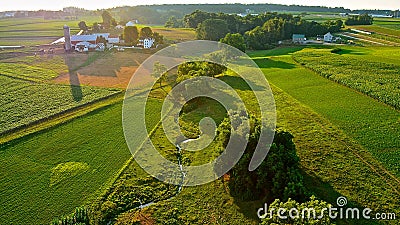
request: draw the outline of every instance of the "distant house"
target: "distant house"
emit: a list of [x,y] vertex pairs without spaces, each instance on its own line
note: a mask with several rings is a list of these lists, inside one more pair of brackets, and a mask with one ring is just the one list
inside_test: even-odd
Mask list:
[[304,44],[306,40],[306,38],[304,34],[293,34],[292,39],[293,43]]
[[334,38],[334,37],[329,31],[328,33],[324,35],[324,42],[332,42]]
[[127,22],[125,26],[127,27],[131,26],[135,26],[135,23],[132,21],[128,21],[130,22]]
[[116,28],[114,29],[124,29],[124,26],[120,25],[118,25],[114,27]]
[[155,41],[153,38],[147,38],[143,39],[140,39],[139,42],[138,46],[142,46],[143,48],[147,49],[152,47]]

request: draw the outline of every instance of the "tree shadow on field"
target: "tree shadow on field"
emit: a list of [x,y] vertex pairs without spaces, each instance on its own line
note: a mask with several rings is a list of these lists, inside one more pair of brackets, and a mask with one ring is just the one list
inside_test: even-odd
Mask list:
[[78,75],[73,63],[73,54],[67,54],[64,58],[66,64],[68,68],[69,80],[71,91],[71,93],[75,102],[77,102],[81,101],[83,97],[82,90]]
[[[242,78],[238,76],[222,76],[222,77],[217,78],[224,82],[228,84],[231,87],[235,89],[244,91],[251,90],[252,90],[251,88],[246,81]],[[254,83],[251,83],[254,88],[254,91],[260,91],[265,90],[265,87],[263,86],[258,85]]]
[[345,54],[352,55],[366,55],[366,53],[365,52],[355,51],[357,50],[345,49],[341,49],[338,51],[333,53],[340,55],[347,55]]
[[292,69],[296,68],[296,65],[292,63],[288,63],[283,61],[273,60],[272,58],[268,58],[267,57],[263,58],[260,58],[254,59],[255,63],[261,68],[270,68],[287,69]]

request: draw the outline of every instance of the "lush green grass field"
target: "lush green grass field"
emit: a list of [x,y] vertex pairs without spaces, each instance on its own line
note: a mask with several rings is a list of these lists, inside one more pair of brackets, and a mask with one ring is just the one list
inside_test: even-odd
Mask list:
[[[388,183],[391,177],[380,170],[384,167],[369,152],[346,135],[336,126],[316,113],[310,108],[302,104],[278,88],[273,87],[278,113],[278,126],[293,133],[300,158],[307,189],[309,193],[334,204],[338,196],[346,196],[350,201],[351,205],[361,207],[370,207],[377,211],[400,211],[397,204],[399,200],[399,194],[396,188],[400,187],[400,183]],[[142,174],[147,177],[143,171],[133,160],[103,199],[101,208],[120,213],[119,208],[125,206],[131,201],[135,202],[140,199],[159,202],[144,210],[128,210],[119,216],[116,224],[132,223],[139,220],[146,221],[152,221],[157,224],[173,223],[178,224],[258,224],[256,212],[258,208],[263,206],[264,199],[252,202],[243,202],[231,196],[223,178],[209,184],[193,187],[185,187],[182,192],[172,199],[166,200],[160,197],[160,193],[168,191],[160,189],[153,194],[153,198],[138,192],[128,194],[131,186],[139,188],[142,179],[136,174]],[[160,125],[153,134],[152,139],[153,143],[160,152],[171,160],[176,161],[175,148],[168,141],[163,133],[163,129]],[[229,77],[222,77],[222,79],[241,90],[239,94],[249,106],[254,104],[254,96],[245,83],[239,79],[229,79]],[[217,119],[221,117],[222,110],[206,111],[207,107],[203,105],[187,114],[183,115],[182,120],[198,121],[198,117],[211,116]],[[183,158],[190,158],[190,164],[194,164],[199,161],[208,162],[215,154],[215,150],[208,148],[202,151],[191,154],[183,153]],[[151,193],[155,191],[150,188],[144,193]],[[153,180],[150,186],[156,186]],[[125,198],[124,196],[129,196],[131,200]],[[123,184],[129,188],[122,188]],[[358,224],[351,222],[345,224]]]
[[[122,129],[121,118],[122,104],[118,103],[97,110],[63,125],[13,141],[0,147],[0,188],[1,196],[0,221],[4,224],[31,224],[47,224],[55,217],[68,214],[76,207],[89,202],[98,196],[103,186],[107,186],[123,165],[132,156],[126,145]],[[147,122],[148,127],[154,127],[159,120],[157,112],[161,103],[157,100],[149,100],[147,108],[149,114]]]
[[[375,157],[389,170],[398,177],[400,176],[400,168],[398,163],[400,155],[400,143],[397,137],[400,136],[399,124],[400,112],[384,104],[353,90],[331,81],[295,63],[291,55],[283,55],[256,59],[258,64],[265,73],[268,80],[301,102],[309,106],[318,113],[327,118],[334,124],[359,143]],[[372,55],[367,56],[364,60],[368,60],[369,57],[377,59]],[[353,57],[358,57],[363,60],[363,54]],[[341,71],[341,68],[336,68],[332,71]],[[347,76],[346,71],[344,71],[341,76]],[[253,55],[259,56],[261,52],[257,52]],[[373,51],[373,49],[367,49],[367,51]],[[376,70],[376,68],[370,68],[370,70]],[[317,60],[321,63],[321,58]]]

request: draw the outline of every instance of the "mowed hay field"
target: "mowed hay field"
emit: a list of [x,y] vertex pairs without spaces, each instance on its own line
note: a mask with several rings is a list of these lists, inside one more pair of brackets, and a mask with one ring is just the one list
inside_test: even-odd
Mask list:
[[[88,55],[79,56],[82,60],[91,62],[81,66],[76,66],[76,60],[75,56],[65,56],[67,64],[69,65],[69,71],[61,74],[53,80],[53,82],[63,84],[70,84],[79,85],[116,88],[125,89],[136,70],[144,60],[151,56],[150,52],[139,50],[127,50],[124,52],[115,52],[115,51],[104,53],[91,53]],[[147,83],[150,79],[150,77],[144,77],[140,82]]]
[[[70,213],[76,207],[87,203],[97,197],[103,187],[107,186],[123,165],[132,156],[125,143],[121,121],[122,104],[118,103],[99,109],[65,124],[50,129],[45,131],[24,137],[0,146],[0,161],[1,165],[0,190],[2,194],[0,200],[0,220],[2,224],[48,224],[53,218]],[[146,122],[148,127],[154,127],[159,120],[158,112],[160,108],[160,102],[156,100],[149,100],[146,108],[150,112]],[[135,140],[139,142],[144,140]]]

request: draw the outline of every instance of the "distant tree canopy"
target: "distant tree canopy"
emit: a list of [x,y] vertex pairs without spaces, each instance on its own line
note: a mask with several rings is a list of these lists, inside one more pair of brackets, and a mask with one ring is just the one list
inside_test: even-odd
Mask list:
[[242,51],[243,52],[245,52],[246,48],[245,40],[244,39],[242,35],[238,33],[233,34],[229,33],[225,35],[225,37],[220,40],[220,42],[227,44],[236,48]]
[[244,36],[247,48],[256,50],[261,49],[267,49],[273,47],[281,40],[291,39],[292,35],[296,33],[303,34],[310,37],[324,34],[328,32],[338,32],[343,27],[343,23],[341,20],[333,21],[327,21],[321,24],[314,21],[307,21],[298,16],[294,16],[290,14],[266,13],[258,15],[248,15],[244,17],[229,14],[217,13],[206,13],[198,10],[190,14],[189,14],[184,17],[184,23],[186,27],[196,28],[197,39],[214,40],[219,40],[218,37],[224,37],[229,33],[233,34],[238,33]]
[[163,44],[164,38],[163,36],[156,32],[153,32],[151,28],[149,27],[144,27],[140,29],[140,32],[136,26],[128,26],[124,28],[123,34],[123,38],[126,44],[132,45],[136,45],[138,43],[139,39],[152,38],[155,40],[154,44]]
[[225,66],[210,62],[196,61],[192,62],[187,62],[179,65],[178,67],[176,83],[179,83],[187,79],[199,76],[205,76],[214,77],[223,73],[228,69]]
[[373,18],[367,14],[361,14],[363,15],[358,15],[350,16],[346,19],[345,24],[349,26],[354,25],[372,25],[373,23]]
[[85,21],[80,21],[78,24],[79,28],[84,31],[87,31],[88,30],[88,26],[87,26]]
[[167,21],[164,26],[167,27],[172,28],[176,28],[183,27],[183,23],[182,19],[178,19],[174,16],[171,16]]
[[112,26],[116,26],[117,24],[116,20],[114,19],[109,11],[105,10],[105,12],[104,10],[102,14],[103,26],[106,28],[110,28]]
[[151,28],[149,27],[145,27],[141,28],[139,36],[141,37],[139,38],[152,38],[153,36],[153,32]]
[[107,44],[107,42],[106,38],[102,36],[98,36],[96,39],[96,43],[100,43]]
[[229,32],[227,22],[221,19],[207,19],[198,25],[198,27],[196,30],[197,38],[200,39],[207,40],[218,41],[222,38]]
[[95,34],[96,33],[100,32],[100,25],[96,22],[95,23],[94,22],[92,26],[92,30]]
[[136,45],[138,41],[139,37],[139,32],[136,26],[128,26],[126,27],[125,27],[123,32],[123,36],[125,43],[133,45]]

